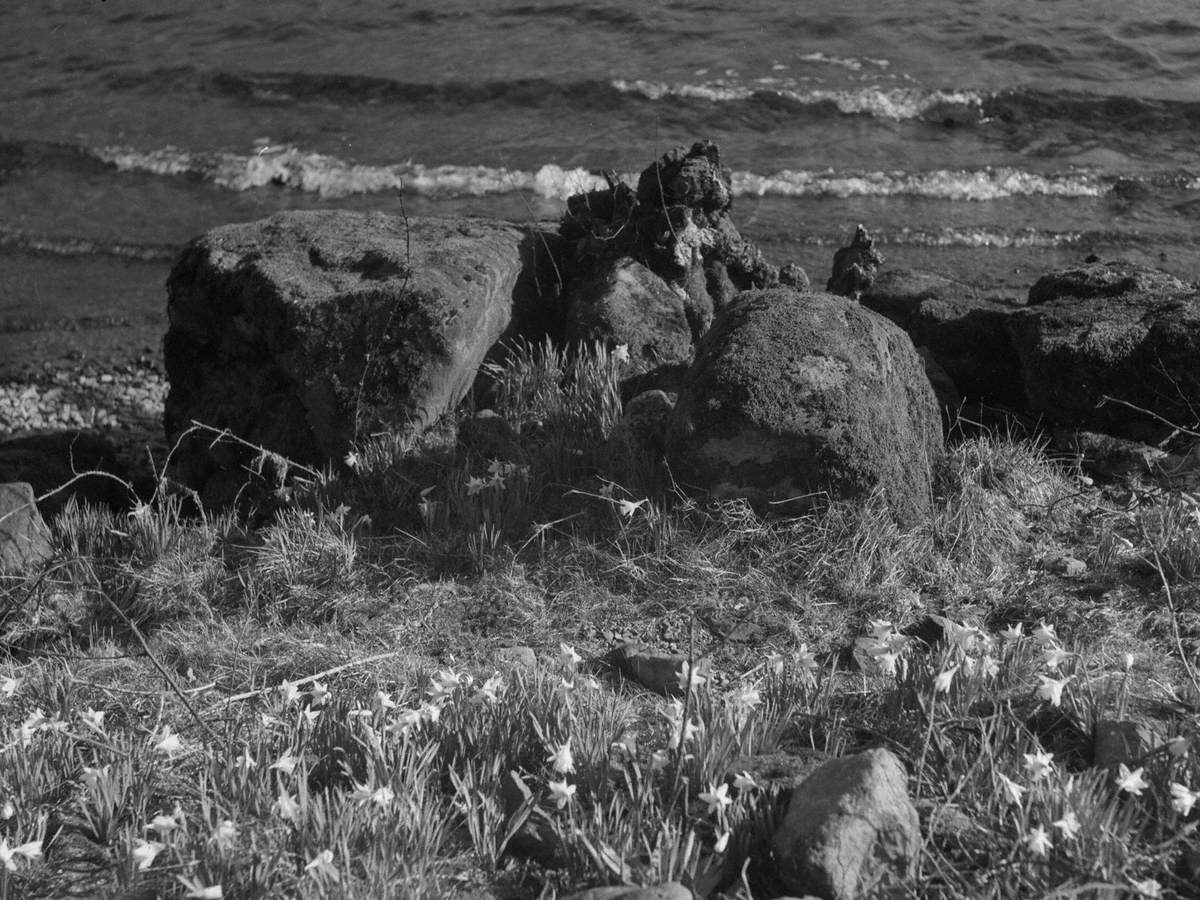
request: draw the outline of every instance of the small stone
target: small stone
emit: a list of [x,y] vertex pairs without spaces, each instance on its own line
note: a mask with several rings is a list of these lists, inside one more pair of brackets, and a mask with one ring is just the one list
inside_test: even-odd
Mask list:
[[680,696],[682,692],[680,681],[680,672],[687,663],[687,658],[681,654],[662,654],[650,652],[641,642],[631,641],[617,647],[609,655],[609,660],[621,674],[654,692],[667,696]]

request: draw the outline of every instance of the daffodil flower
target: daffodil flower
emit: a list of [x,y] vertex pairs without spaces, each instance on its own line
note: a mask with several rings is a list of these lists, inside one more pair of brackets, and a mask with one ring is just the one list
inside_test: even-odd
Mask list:
[[560,642],[559,665],[571,671],[582,661],[582,657],[578,654],[573,646],[569,645],[564,642]]
[[476,496],[486,489],[489,482],[481,477],[475,476],[469,478],[466,484],[466,491],[468,496]]
[[676,673],[679,688],[685,691],[689,691],[703,685],[708,679],[699,673],[689,662],[684,661]]
[[547,762],[551,762],[553,770],[560,774],[567,774],[575,771],[575,766],[569,741],[558,746],[547,758]]
[[505,681],[499,672],[495,672],[493,675],[482,683],[478,691],[476,699],[493,704],[497,702],[506,689]]
[[612,352],[612,359],[618,363],[628,363],[630,360],[630,355],[627,344],[618,344]]
[[220,884],[206,885],[198,879],[192,879],[177,874],[176,878],[187,890],[185,896],[191,900],[223,900],[223,891]]
[[650,761],[650,768],[651,772],[656,772],[665,769],[670,760],[669,754],[665,751],[661,750],[657,750],[652,753]]
[[1193,807],[1200,798],[1200,792],[1191,791],[1185,784],[1172,782],[1169,787],[1172,800],[1172,807],[1181,815],[1185,816],[1189,815]]
[[396,707],[396,702],[392,699],[391,694],[380,689],[376,691],[373,700],[373,705],[379,712],[385,712]]
[[246,773],[257,767],[257,761],[251,756],[248,745],[244,745],[242,754],[239,758],[237,764],[237,768],[243,772]]
[[278,794],[276,802],[273,806],[274,810],[280,817],[299,825],[300,808],[295,798],[281,787]]
[[178,827],[179,823],[173,815],[159,814],[152,819],[145,827],[148,830],[153,830],[162,838]]
[[1073,655],[1059,647],[1049,647],[1044,651],[1042,661],[1044,666],[1051,671],[1058,671],[1060,664]]
[[318,681],[314,681],[309,692],[311,706],[320,707],[327,702],[331,695],[326,685]]
[[549,781],[548,785],[552,798],[560,810],[566,807],[572,800],[576,792],[576,786],[568,783],[565,780],[561,781]]
[[42,853],[41,841],[33,841],[10,848],[6,838],[1,838],[0,843],[0,862],[8,872],[16,872],[16,857],[20,856],[29,861],[40,857]]
[[1058,639],[1054,626],[1046,624],[1044,620],[1039,623],[1037,628],[1032,632],[1032,636],[1037,643],[1043,647],[1047,647],[1057,643]]
[[1131,887],[1136,891],[1139,896],[1154,899],[1162,897],[1162,886],[1157,880],[1150,878],[1140,881],[1135,881],[1131,880]]
[[154,745],[154,750],[167,756],[171,757],[180,752],[183,748],[182,742],[178,736],[172,733],[169,725],[164,725],[162,731],[158,736],[158,740]]
[[809,651],[806,642],[799,647],[794,656],[794,664],[797,669],[803,673],[815,672],[820,667],[814,655]]
[[744,770],[742,772],[734,776],[733,782],[733,786],[742,792],[746,792],[758,789],[758,784],[748,772]]
[[1014,643],[1020,640],[1023,636],[1023,625],[1018,622],[1006,628],[1001,631],[1001,637],[1007,642]]
[[280,772],[286,776],[292,775],[300,761],[289,749],[282,754],[269,768]]
[[728,783],[723,783],[715,787],[710,786],[709,791],[698,794],[698,799],[707,805],[709,814],[719,813],[724,811],[733,801],[728,795],[729,789]]
[[333,881],[340,881],[340,874],[334,864],[334,852],[330,849],[324,849],[305,865],[305,872],[318,876],[329,878]]
[[0,821],[6,821],[14,817],[16,813],[15,807],[11,799],[6,799],[2,805],[0,805]]
[[15,693],[19,687],[20,681],[15,678],[10,676],[3,679],[0,683],[0,694],[6,699],[11,698]]
[[951,687],[954,676],[958,670],[959,666],[954,665],[938,674],[935,678],[934,683],[935,692],[940,693],[948,693]]
[[1120,790],[1139,797],[1145,789],[1150,786],[1143,777],[1143,767],[1139,767],[1131,771],[1126,764],[1120,763],[1117,775],[1115,776],[1117,784]]
[[713,852],[717,854],[723,854],[727,848],[731,833],[728,829],[720,833],[715,842],[713,848]]
[[156,857],[164,850],[166,845],[159,842],[140,839],[135,840],[131,854],[139,871],[145,871],[152,865]]
[[1026,788],[1018,784],[1001,773],[996,773],[1001,782],[1002,788],[1010,803],[1015,804],[1021,804]]
[[79,714],[80,719],[86,727],[99,734],[104,734],[103,724],[105,716],[105,712],[90,708]]
[[1033,780],[1038,780],[1049,775],[1054,770],[1052,752],[1037,752],[1024,755],[1025,762],[1024,766],[1027,772]]
[[1039,825],[1029,831],[1025,838],[1025,842],[1030,851],[1039,856],[1046,856],[1053,846],[1049,834],[1043,826]]
[[1044,675],[1037,675],[1041,683],[1037,690],[1037,694],[1040,698],[1048,701],[1052,706],[1057,707],[1061,705],[1063,691],[1067,683],[1071,680],[1071,675],[1061,679],[1054,679]]
[[279,690],[281,701],[285,707],[296,703],[300,700],[301,693],[295,684],[285,679],[279,686]]
[[1073,839],[1079,832],[1081,825],[1074,811],[1069,808],[1061,818],[1052,823],[1052,826],[1058,829],[1066,839]]
[[234,822],[229,819],[223,819],[212,832],[212,839],[220,849],[228,851],[236,844],[239,833],[239,830]]

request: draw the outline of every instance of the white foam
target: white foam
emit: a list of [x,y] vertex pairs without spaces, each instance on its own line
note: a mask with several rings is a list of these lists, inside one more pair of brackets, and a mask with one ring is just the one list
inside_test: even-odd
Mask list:
[[905,228],[886,235],[876,235],[881,244],[912,245],[938,247],[1003,248],[1052,248],[1079,242],[1084,236],[1079,232],[1057,232],[1041,231],[1031,228],[1011,231],[980,228],[945,228],[935,231]]
[[886,172],[843,173],[828,170],[823,172],[784,170],[769,176],[738,172],[733,177],[734,196],[829,196],[843,198],[869,196],[919,196],[937,199],[985,201],[1017,196],[1048,196],[1073,198],[1101,196],[1110,190],[1110,186],[1096,176],[1083,173],[1051,174],[1034,173],[1008,168],[978,170],[940,170],[920,173]]
[[[928,90],[921,88],[887,88],[872,86],[850,89],[804,89],[794,80],[775,79],[773,93],[804,105],[833,104],[841,113],[867,115],[899,121],[919,118],[934,110],[959,107],[979,112],[986,95],[971,91]],[[716,81],[695,84],[616,79],[612,83],[613,87],[622,92],[639,94],[653,101],[671,97],[709,100],[713,102],[730,102],[750,99],[763,88],[744,84]]]
[[[290,146],[264,146],[252,154],[195,154],[171,148],[145,152],[124,148],[105,148],[96,155],[123,171],[137,171],[169,176],[198,175],[236,192],[275,184],[330,198],[398,190],[430,197],[479,196],[527,192],[549,200],[564,200],[574,194],[607,186],[604,177],[590,170],[546,164],[533,171],[483,166],[429,166],[413,163],[372,166],[357,164]],[[734,171],[731,188],[737,197],[821,197],[912,196],[955,201],[991,201],[1010,197],[1043,196],[1065,198],[1098,197],[1111,190],[1111,182],[1088,172],[1036,173],[1010,168],[993,168],[978,170],[941,170],[917,173],[870,171],[856,172],[784,170],[768,175]],[[621,176],[635,185],[635,172]]]

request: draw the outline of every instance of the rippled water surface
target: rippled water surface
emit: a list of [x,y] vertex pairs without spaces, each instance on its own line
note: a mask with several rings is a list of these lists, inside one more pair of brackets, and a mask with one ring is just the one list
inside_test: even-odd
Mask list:
[[860,220],[872,227],[893,264],[936,267],[1000,292],[1019,293],[1043,270],[1094,252],[1152,262],[1191,278],[1200,277],[1200,160],[1200,7],[1174,0],[914,2],[560,3],[211,0],[45,0],[0,5],[0,325],[10,330],[106,319],[153,320],[163,314],[162,280],[178,245],[206,228],[287,208],[346,207],[428,214],[477,213],[523,220],[556,217],[567,193],[595,182],[604,168],[632,175],[674,144],[716,139],[734,178],[736,220],[779,263],[795,259],[822,281],[834,248]]

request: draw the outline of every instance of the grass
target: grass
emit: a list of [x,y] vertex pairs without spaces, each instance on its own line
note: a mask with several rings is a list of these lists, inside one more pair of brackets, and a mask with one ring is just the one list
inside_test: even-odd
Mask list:
[[[886,746],[904,761],[923,830],[918,879],[881,887],[887,897],[1197,896],[1200,689],[1196,685],[1200,505],[1187,493],[1097,488],[1031,440],[989,434],[956,438],[938,473],[936,513],[914,530],[897,529],[878,496],[789,519],[760,519],[742,503],[699,504],[676,491],[659,459],[609,456],[605,441],[618,421],[621,357],[598,349],[520,345],[490,369],[492,403],[511,427],[500,444],[455,443],[455,421],[421,441],[380,435],[357,447],[338,471],[291,470],[278,458],[246,475],[255,513],[196,516],[187,494],[167,484],[127,516],[69,505],[52,524],[59,553],[47,570],[0,583],[0,856],[0,897],[554,897],[580,886],[681,880],[706,897],[767,898],[782,895],[769,850],[789,781],[763,761],[792,760],[801,772],[830,757]],[[672,701],[619,679],[602,658],[622,638],[689,655],[703,679]],[[1114,718],[1135,721],[1144,738],[1125,769],[1092,768],[1092,728]],[[1089,564],[1085,577],[1063,578],[1043,561],[1067,555]],[[530,647],[537,665],[512,664],[511,647]]]

